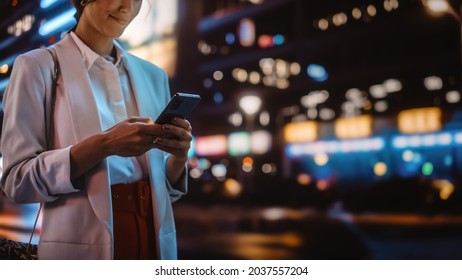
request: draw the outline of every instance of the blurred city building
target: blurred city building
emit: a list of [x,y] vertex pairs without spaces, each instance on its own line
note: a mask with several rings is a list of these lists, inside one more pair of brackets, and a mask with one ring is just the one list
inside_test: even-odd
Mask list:
[[[181,258],[270,259],[461,259],[462,229],[462,180],[461,41],[460,0],[346,0],[325,1],[303,0],[145,0],[141,14],[120,40],[131,52],[163,67],[170,75],[172,91],[195,92],[202,96],[201,103],[191,117],[194,139],[189,162],[190,190],[188,195],[175,205]],[[32,1],[11,0],[0,3],[0,93],[4,92],[15,56],[28,50],[58,42],[75,22],[69,1],[52,0]],[[5,212],[15,217],[22,211],[5,202]],[[0,229],[18,229],[0,216]]]

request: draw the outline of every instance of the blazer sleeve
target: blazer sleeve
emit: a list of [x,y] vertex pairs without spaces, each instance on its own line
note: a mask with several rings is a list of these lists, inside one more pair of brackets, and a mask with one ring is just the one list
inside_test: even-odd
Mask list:
[[1,141],[1,151],[3,158],[3,175],[0,182],[5,193],[9,198],[18,203],[31,203],[46,202],[56,200],[62,194],[78,191],[73,186],[70,180],[70,147],[47,151],[46,134],[46,94],[50,93],[52,84],[51,79],[51,56],[44,50],[37,50],[27,54],[18,56],[14,64],[10,81],[4,94],[3,103],[4,114]]
[[[187,193],[188,183],[188,168],[186,163],[185,168],[185,169],[181,177],[178,182],[174,185],[171,184],[168,179],[166,179],[166,183],[170,197],[171,202],[174,202],[181,198],[181,196],[182,196]],[[162,70],[163,75],[164,85],[165,91],[167,95],[167,103],[171,96],[169,84],[169,83],[167,74],[163,71]],[[170,154],[166,153],[165,152],[164,162],[165,166],[165,170],[167,170],[167,164]]]
[[[170,202],[174,202],[181,198],[181,196],[182,196],[187,193],[188,182],[188,178],[187,173],[188,175],[188,169],[186,165],[185,168],[181,177],[175,185],[171,184],[167,178],[166,180],[166,184],[170,198]],[[165,163],[166,165],[170,154],[166,154],[165,159]]]

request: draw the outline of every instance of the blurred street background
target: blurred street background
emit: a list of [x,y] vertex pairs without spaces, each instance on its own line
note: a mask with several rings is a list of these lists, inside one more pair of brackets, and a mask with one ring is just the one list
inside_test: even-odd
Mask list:
[[[205,0],[144,0],[141,13],[119,40],[131,52],[160,66],[169,74],[172,92],[193,92],[201,95],[202,101],[191,116],[194,138],[189,161],[189,194],[174,204],[180,259],[462,259],[462,156],[461,43],[462,39],[461,2],[456,0]],[[67,0],[9,0],[0,2],[0,95],[5,91],[16,55],[58,42],[75,23],[73,16],[75,10]],[[0,203],[0,236],[28,241],[38,205],[15,205],[4,198]],[[34,241],[38,240],[40,222]]]

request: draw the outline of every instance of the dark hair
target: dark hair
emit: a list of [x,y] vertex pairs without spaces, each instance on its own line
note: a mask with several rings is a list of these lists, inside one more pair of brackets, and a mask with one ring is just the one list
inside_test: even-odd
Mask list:
[[72,5],[76,8],[76,12],[75,17],[77,21],[78,21],[78,20],[83,12],[83,9],[84,7],[80,5],[80,2],[82,1],[76,0],[72,0]]
[[71,0],[72,4],[76,9],[77,11],[75,15],[76,21],[78,22],[81,15],[82,15],[85,5],[91,2],[96,1],[94,0]]
[[76,12],[74,16],[76,21],[76,22],[75,26],[68,32],[72,31],[75,31],[76,28],[80,18],[83,12],[85,5],[96,0],[71,0],[72,5],[76,8]]

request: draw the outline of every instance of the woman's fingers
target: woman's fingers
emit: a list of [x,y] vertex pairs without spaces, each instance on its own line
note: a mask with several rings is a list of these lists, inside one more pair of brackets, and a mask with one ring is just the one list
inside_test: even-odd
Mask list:
[[180,140],[191,141],[192,139],[192,133],[191,135],[192,128],[189,122],[189,121],[179,118],[175,118],[172,120],[172,124],[166,124],[162,126],[163,131],[168,134],[173,136],[175,137],[165,137],[168,138],[176,138]]
[[179,118],[174,118],[171,124],[160,125],[153,122],[152,119],[143,117],[131,117],[108,130],[111,139],[110,142],[116,151],[115,153],[121,156],[137,156],[144,153],[150,149],[157,148],[181,158],[186,157],[192,141],[192,128],[189,121]]

